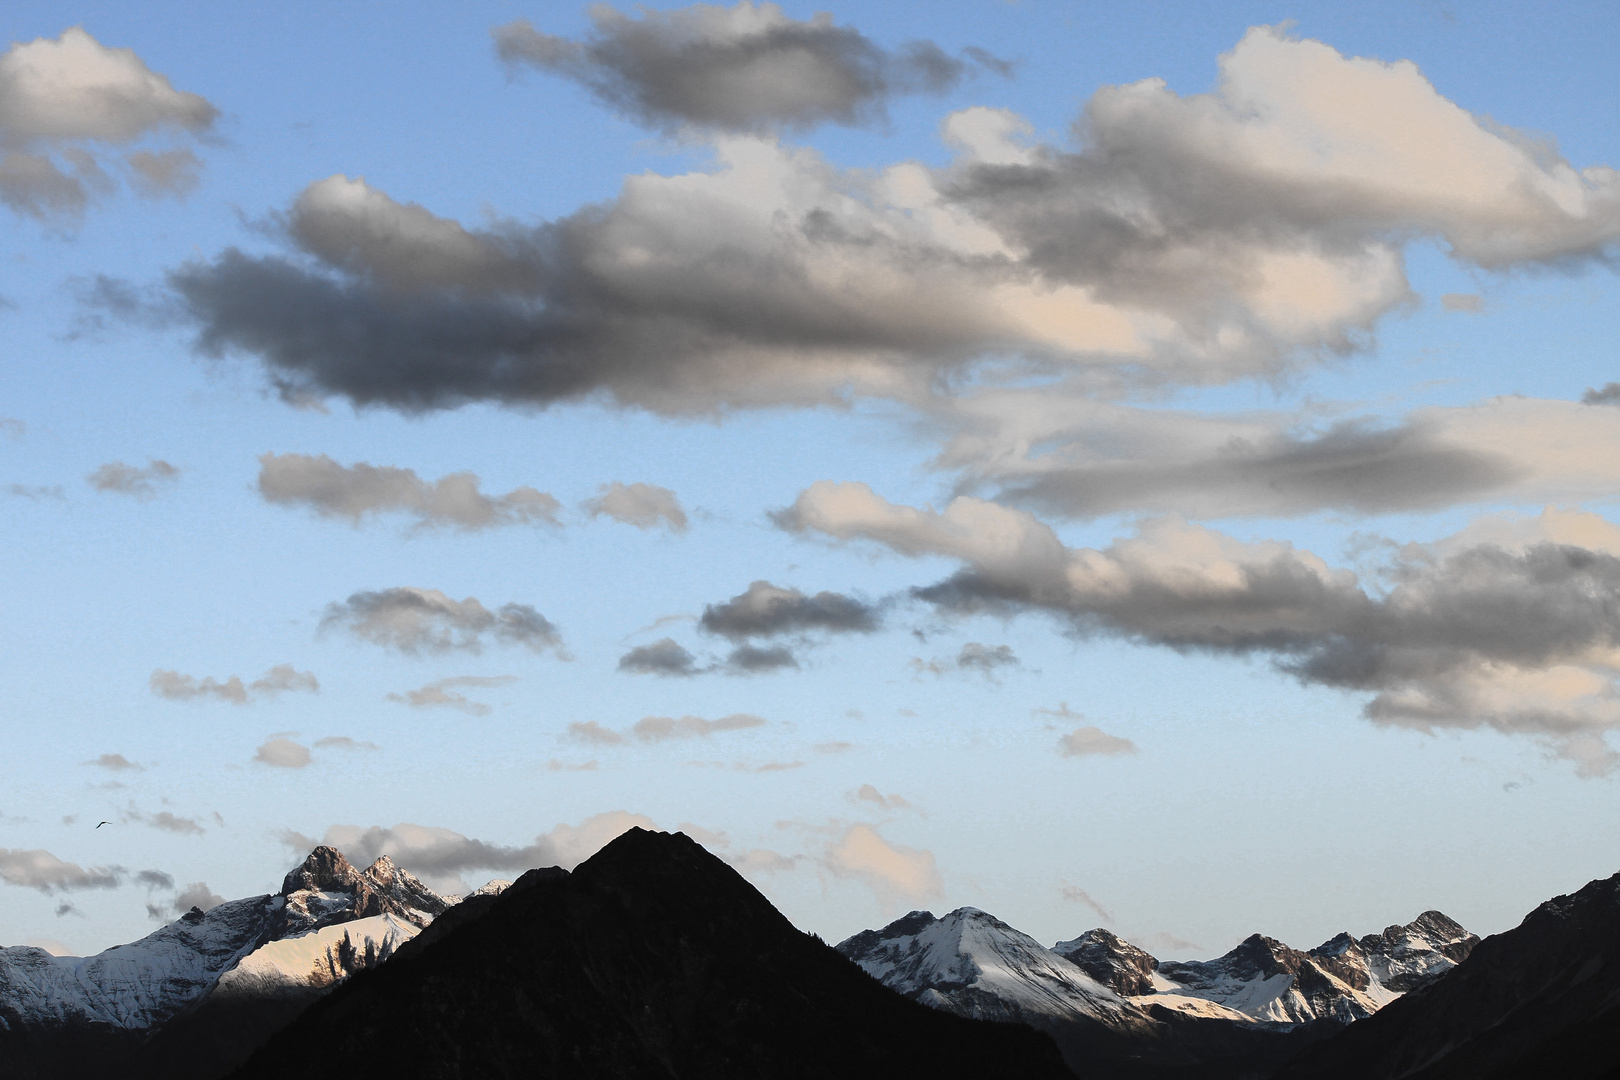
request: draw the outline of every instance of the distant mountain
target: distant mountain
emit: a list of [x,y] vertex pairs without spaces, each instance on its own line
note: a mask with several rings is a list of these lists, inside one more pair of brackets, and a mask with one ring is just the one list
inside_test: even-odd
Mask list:
[[121,1076],[214,1077],[240,1062],[250,1050],[314,999],[354,972],[384,960],[452,904],[384,857],[360,872],[333,848],[318,847],[285,878],[280,893],[227,902],[206,912],[196,909],[140,940],[90,957],[57,957],[27,946],[0,949],[0,1077],[103,1075],[114,1061]]
[[1547,1077],[1568,1080],[1620,1077],[1620,876],[1592,882],[1573,895],[1555,897],[1532,911],[1518,927],[1480,942],[1464,963],[1306,1053],[1279,1075],[1291,1080],[1500,1080]]
[[1276,1067],[1310,1042],[1324,1038],[1451,968],[1478,940],[1439,912],[1426,912],[1412,923],[1356,940],[1345,933],[1306,953],[1256,934],[1219,959],[1200,962],[1163,962],[1104,929],[1047,948],[985,912],[964,907],[938,920],[929,912],[914,912],[885,927],[856,934],[837,947],[876,978],[913,1000],[968,1017],[1019,1020],[1052,1034],[1076,1072],[1126,1076],[1166,1075],[1239,1076]]
[[1057,1078],[1070,1076],[1050,1040],[1024,1027],[968,1020],[916,1004],[886,989],[820,940],[799,931],[734,870],[686,837],[631,829],[570,873],[555,868],[530,871],[503,893],[454,907],[386,964],[361,972],[313,1005],[255,1055],[236,1076],[280,1080],[314,1068],[336,1075],[431,1076],[448,1079],[496,1076],[749,1078],[868,1077]]

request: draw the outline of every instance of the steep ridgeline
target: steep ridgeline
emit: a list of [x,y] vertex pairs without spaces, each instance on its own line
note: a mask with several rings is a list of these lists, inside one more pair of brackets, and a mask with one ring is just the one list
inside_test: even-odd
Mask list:
[[237,1075],[242,1080],[305,1075],[313,1067],[333,1076],[432,1076],[447,1080],[504,1076],[575,1078],[665,1077],[697,1080],[898,1077],[1062,1079],[1069,1076],[1049,1039],[1023,1027],[972,1021],[921,1006],[890,992],[818,939],[799,931],[733,869],[685,836],[631,829],[570,873],[556,868],[529,871],[504,893],[458,906],[390,960],[345,982],[270,1040]]
[[[312,998],[353,972],[384,959],[451,904],[385,857],[360,872],[335,850],[322,846],[287,876],[279,893],[227,902],[204,912],[196,908],[141,940],[88,957],[57,957],[27,946],[0,949],[0,1077],[94,1075],[102,1062],[117,1061],[121,1075],[138,1076],[160,1041],[166,1054],[197,1058],[198,1075],[218,1075],[226,1066],[182,1046],[210,1032],[225,1011],[255,1018],[244,1028],[234,1022],[224,1044],[229,1053],[233,1044],[270,1022],[278,1026]],[[178,1078],[192,1073],[157,1070]]]
[[1533,910],[1518,927],[1480,942],[1463,963],[1440,978],[1426,982],[1376,1014],[1306,1052],[1281,1075],[1289,1080],[1516,1080],[1533,1077],[1585,1080],[1620,1076],[1620,876],[1591,882],[1575,894],[1556,897]]
[[1462,960],[1477,939],[1437,911],[1358,940],[1344,934],[1306,953],[1257,934],[1217,961],[1164,963],[1106,930],[1095,930],[1049,949],[985,912],[965,907],[940,918],[916,911],[884,928],[855,935],[837,947],[880,981],[919,1002],[967,1016],[1020,1020],[1052,1034],[1072,1068],[1084,1075],[1145,1077],[1163,1075],[1236,1076],[1271,1070],[1305,1046],[1376,1010]]

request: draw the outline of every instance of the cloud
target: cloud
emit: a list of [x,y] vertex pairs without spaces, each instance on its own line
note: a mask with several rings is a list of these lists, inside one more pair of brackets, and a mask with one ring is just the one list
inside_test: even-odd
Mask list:
[[1448,293],[1441,296],[1441,303],[1445,310],[1457,312],[1478,313],[1484,310],[1484,298],[1477,294],[1468,294]]
[[567,730],[568,737],[576,741],[594,745],[619,745],[627,741],[625,736],[618,732],[602,726],[597,721],[571,722]]
[[128,872],[118,865],[86,868],[62,860],[42,849],[27,850],[0,848],[0,880],[9,885],[36,889],[48,895],[73,890],[118,888],[128,876]]
[[715,734],[764,726],[768,722],[756,715],[737,713],[711,720],[689,715],[677,718],[661,716],[649,716],[637,721],[626,733],[604,727],[595,721],[569,723],[567,736],[576,741],[597,745],[621,745],[633,738],[642,742],[659,742],[675,739],[708,738]]
[[176,914],[185,914],[195,907],[205,912],[225,902],[225,898],[212,891],[205,882],[192,882],[177,894],[173,901],[172,908]]
[[864,784],[858,789],[848,793],[847,799],[858,804],[863,802],[872,803],[885,810],[908,809],[913,808],[912,804],[901,796],[893,794],[885,796],[871,784]]
[[997,672],[1003,668],[1018,667],[1021,663],[1009,645],[990,646],[975,642],[968,642],[963,645],[957,656],[950,658],[938,658],[928,661],[913,657],[909,664],[917,671],[940,675],[955,671],[975,673],[992,682],[996,681]]
[[1009,380],[1072,383],[1088,393],[1267,376],[1358,347],[1384,316],[1413,302],[1403,264],[1405,243],[1438,243],[1463,264],[1493,269],[1603,259],[1620,238],[1620,174],[1599,165],[1579,171],[1543,143],[1475,116],[1439,95],[1414,65],[1343,57],[1328,46],[1259,27],[1224,56],[1214,92],[1180,97],[1158,79],[1101,88],[1084,108],[1074,150],[1035,142],[1028,122],[997,109],[969,109],[948,118],[943,133],[959,154],[940,169],[906,161],[884,169],[838,170],[815,153],[767,138],[715,136],[713,166],[682,176],[630,176],[616,197],[538,226],[506,221],[472,229],[345,176],[312,183],[287,211],[286,252],[252,256],[236,249],[175,269],[169,284],[204,356],[252,355],[290,401],[338,396],[412,412],[487,400],[520,407],[591,398],[676,414],[713,414],[730,408],[841,403],[869,395],[931,405]]
[[624,484],[615,481],[608,485],[604,485],[599,496],[585,503],[585,509],[594,517],[603,515],[644,530],[663,523],[673,532],[681,533],[687,531],[688,519],[674,492],[666,488],[643,483]]
[[365,751],[377,751],[382,748],[373,742],[358,740],[345,736],[328,736],[316,740],[313,745],[317,750],[326,748]]
[[836,876],[858,879],[871,888],[885,909],[907,904],[917,905],[944,896],[944,890],[932,852],[888,843],[872,826],[856,825],[851,827],[835,842],[826,846],[821,863]]
[[1064,757],[1131,754],[1137,753],[1137,747],[1131,740],[1111,735],[1092,725],[1086,725],[1078,728],[1062,737],[1058,742],[1059,752]]
[[[168,811],[161,811],[155,814],[148,814],[132,809],[123,814],[125,819],[142,823],[152,828],[182,835],[203,835],[206,831],[196,820],[175,815]],[[137,880],[149,884],[145,878],[146,871],[137,876]]]
[[1114,915],[1093,898],[1084,890],[1077,886],[1069,885],[1063,885],[1060,890],[1061,898],[1068,902],[1080,904],[1090,909],[1106,923],[1115,923],[1116,919]]
[[832,741],[814,745],[812,749],[819,753],[830,754],[840,754],[845,753],[854,748],[854,744],[842,741]]
[[548,771],[556,772],[597,771],[599,767],[599,763],[595,759],[577,764],[567,763],[553,757],[547,764]]
[[[511,68],[526,66],[577,81],[605,104],[648,126],[670,130],[686,125],[745,132],[808,128],[829,122],[855,126],[884,120],[886,102],[895,95],[943,92],[960,82],[969,66],[927,41],[914,41],[891,53],[851,28],[835,26],[830,15],[818,14],[808,21],[793,20],[776,4],[742,0],[733,8],[698,3],[663,13],[643,8],[636,19],[602,3],[590,7],[593,33],[582,41],[544,34],[522,19],[492,30],[497,54]],[[973,58],[1005,74],[1005,64],[975,48]]]
[[833,633],[869,633],[879,628],[878,609],[855,598],[828,591],[808,595],[796,589],[778,587],[765,580],[756,580],[742,593],[719,605],[706,605],[698,625],[705,631],[740,642],[753,637],[769,637],[815,630]]
[[[1620,603],[1620,529],[1594,514],[1549,509],[1535,518],[1486,517],[1441,542],[1397,547],[1380,574],[1386,586],[1369,592],[1353,573],[1280,541],[1245,542],[1171,517],[1141,522],[1136,533],[1103,549],[1067,548],[1049,527],[1025,512],[962,496],[940,511],[892,505],[861,484],[813,484],[780,519],[786,527],[846,540],[870,539],[903,553],[946,555],[965,563],[955,575],[912,594],[950,612],[1047,612],[1078,636],[1100,635],[1213,654],[1270,656],[1278,669],[1307,683],[1372,694],[1363,711],[1373,722],[1423,729],[1484,726],[1545,739],[1567,754],[1620,725],[1620,694],[1611,675],[1620,662],[1620,627],[1611,614]],[[1603,769],[1603,755],[1582,751],[1583,770]]]
[[172,483],[179,474],[180,470],[167,462],[153,459],[144,470],[121,462],[113,462],[101,465],[85,478],[97,491],[130,495],[143,501],[155,498],[157,493],[155,484]]
[[[389,828],[334,824],[321,842],[336,848],[357,865],[366,866],[385,854],[418,876],[434,890],[464,893],[468,888],[460,876],[471,871],[520,871],[537,867],[558,866],[570,870],[625,831],[635,827],[655,829],[654,822],[643,816],[620,810],[593,815],[577,826],[559,825],[523,846],[507,846],[474,839],[449,829],[402,823]],[[307,848],[301,836],[294,847]]]
[[635,674],[651,674],[670,677],[689,677],[702,673],[693,654],[671,638],[665,637],[647,645],[634,647],[621,657],[618,664],[618,670]]
[[299,769],[309,766],[313,761],[309,748],[284,737],[276,737],[268,740],[257,748],[253,760],[260,763],[278,768]]
[[345,467],[326,455],[266,454],[260,456],[259,491],[266,501],[277,504],[306,506],[321,516],[345,518],[357,526],[368,516],[396,512],[414,515],[420,527],[453,526],[467,531],[539,523],[556,525],[559,503],[553,496],[524,485],[503,495],[491,496],[479,491],[480,479],[471,472],[453,473],[429,484],[410,469],[360,463]]
[[[164,76],[151,71],[132,50],[104,47],[80,27],[72,27],[56,38],[13,44],[0,56],[0,199],[16,213],[44,221],[77,221],[94,195],[114,187],[104,165],[107,153],[147,136],[194,137],[209,131],[218,111],[200,95],[175,90]],[[162,151],[132,150],[123,157],[138,190],[144,194],[181,194],[194,182],[198,163],[189,149],[181,147]]]
[[85,763],[116,772],[123,771],[143,771],[144,767],[127,759],[122,754],[109,753]]
[[143,870],[136,874],[133,879],[136,884],[146,887],[149,891],[156,890],[173,890],[175,883],[173,877],[161,871],[153,870]]
[[23,437],[26,433],[27,427],[25,422],[17,418],[0,416],[0,436],[16,439]]
[[734,648],[726,658],[723,668],[733,674],[748,675],[799,667],[799,663],[791,650],[784,646],[761,647],[745,644]]
[[415,690],[407,691],[403,694],[391,693],[386,695],[387,700],[403,703],[415,708],[447,707],[476,716],[488,715],[491,711],[491,706],[469,698],[457,688],[486,688],[507,685],[518,680],[513,676],[459,676],[437,680]]
[[[935,465],[961,471],[960,492],[991,489],[999,500],[1052,516],[1090,518],[1122,512],[1180,512],[1192,517],[1291,516],[1331,509],[1362,513],[1410,512],[1486,500],[1545,502],[1613,497],[1620,489],[1620,464],[1608,450],[1620,437],[1620,412],[1563,401],[1504,396],[1458,407],[1424,408],[1392,421],[1366,417],[1328,421],[1282,413],[1214,414],[1083,401],[1070,394],[991,393],[954,407],[948,421],[957,428]],[[1596,390],[1583,400],[1599,403]]]
[[41,485],[27,485],[12,483],[5,486],[5,492],[13,497],[29,499],[35,501],[49,500],[62,501],[66,498],[64,489],[58,485],[47,486]]
[[1600,388],[1589,388],[1583,394],[1581,400],[1584,405],[1611,405],[1620,404],[1620,383],[1611,382]]
[[558,629],[529,605],[508,602],[492,612],[471,596],[459,602],[437,590],[408,587],[397,587],[376,591],[356,592],[343,602],[328,604],[321,627],[342,626],[363,640],[410,655],[457,650],[480,653],[486,634],[501,643],[520,645],[538,653],[550,649],[561,659],[567,658]]
[[257,680],[245,684],[239,676],[233,675],[221,683],[211,676],[200,679],[168,669],[155,669],[148,682],[152,692],[167,699],[184,701],[211,698],[239,705],[246,705],[252,700],[273,698],[284,692],[319,693],[319,682],[311,672],[298,672],[291,664],[281,664],[273,667]]
[[768,723],[763,718],[750,714],[737,713],[712,720],[691,716],[676,718],[657,716],[648,716],[636,722],[630,732],[638,739],[645,742],[663,741],[668,739],[707,738],[716,733],[760,727]]

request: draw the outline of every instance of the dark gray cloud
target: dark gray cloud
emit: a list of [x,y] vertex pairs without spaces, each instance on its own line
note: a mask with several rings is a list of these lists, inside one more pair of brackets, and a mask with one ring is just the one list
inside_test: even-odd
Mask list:
[[1484,519],[1447,541],[1393,549],[1381,588],[1369,589],[1350,571],[1333,569],[1316,556],[1280,542],[1243,542],[1174,518],[1143,522],[1138,533],[1102,549],[1068,549],[1047,526],[1025,513],[969,498],[956,499],[942,512],[894,506],[861,485],[817,484],[778,519],[786,526],[839,538],[876,540],[906,554],[943,554],[963,560],[962,570],[912,594],[951,613],[1045,611],[1079,636],[1104,635],[1191,651],[1269,656],[1280,669],[1308,683],[1372,693],[1364,712],[1373,721],[1421,728],[1486,726],[1548,738],[1587,775],[1606,771],[1620,760],[1603,742],[1603,732],[1620,729],[1620,690],[1612,680],[1612,659],[1620,645],[1620,530],[1594,515],[1549,510],[1536,519]]
[[602,487],[598,496],[586,502],[584,509],[594,517],[603,515],[644,530],[663,524],[676,533],[686,532],[688,519],[674,492],[666,488],[644,483],[625,484],[616,481]]
[[27,850],[0,848],[0,881],[13,886],[33,888],[47,894],[84,889],[110,889],[119,887],[129,875],[125,869],[116,865],[86,868],[60,859],[44,849]]
[[1590,388],[1584,392],[1581,399],[1584,404],[1591,405],[1615,405],[1620,404],[1620,382],[1611,382],[1606,384],[1601,388]]
[[402,513],[413,515],[421,526],[447,525],[470,531],[505,526],[540,523],[555,524],[559,503],[553,496],[524,485],[502,495],[487,495],[480,491],[480,479],[471,472],[452,473],[432,482],[425,481],[412,469],[358,463],[346,467],[326,455],[268,454],[260,456],[259,491],[266,501],[283,505],[302,505],[323,516],[345,518],[358,526],[367,515]]
[[756,580],[742,593],[721,604],[706,606],[698,624],[703,630],[735,641],[817,631],[836,633],[869,633],[879,628],[879,612],[877,607],[852,597],[829,591],[808,595],[796,589],[778,587],[765,580]]
[[156,497],[158,484],[172,483],[179,475],[180,470],[168,462],[154,459],[144,468],[138,468],[120,461],[103,464],[85,478],[98,491],[130,495],[142,500],[149,500]]
[[[835,26],[829,15],[819,14],[806,22],[790,18],[776,4],[742,1],[730,9],[701,3],[665,12],[644,9],[634,18],[601,3],[589,8],[594,31],[583,41],[546,34],[521,19],[492,31],[498,56],[511,67],[526,66],[574,80],[611,107],[651,127],[671,129],[686,125],[745,132],[808,128],[827,122],[854,125],[882,120],[887,100],[900,94],[944,92],[962,79],[970,66],[926,41],[910,42],[894,52],[882,48],[852,28]],[[964,51],[975,62],[1006,76],[1010,66],[978,48]]]
[[240,676],[234,675],[221,682],[210,676],[200,679],[174,670],[156,669],[150,677],[149,686],[153,693],[170,700],[192,700],[213,699],[239,705],[289,692],[319,693],[318,679],[311,672],[300,672],[290,664],[281,664],[273,667],[258,679],[246,684]]
[[703,669],[698,667],[696,657],[689,651],[671,638],[666,637],[647,645],[634,647],[621,657],[618,666],[620,671],[638,674],[650,674],[675,677],[690,677],[701,673]]
[[171,875],[157,870],[143,870],[136,874],[133,879],[135,883],[151,890],[172,890],[175,884],[174,879]]
[[396,587],[382,590],[357,592],[342,602],[328,605],[321,627],[342,626],[360,639],[410,655],[456,651],[480,652],[487,637],[504,644],[520,645],[536,652],[549,650],[566,659],[559,630],[531,606],[509,602],[491,612],[472,596],[458,601],[437,590],[408,587]]
[[754,674],[799,667],[798,661],[791,650],[784,646],[772,646],[766,647],[744,644],[736,647],[727,655],[723,666],[729,672],[735,674]]

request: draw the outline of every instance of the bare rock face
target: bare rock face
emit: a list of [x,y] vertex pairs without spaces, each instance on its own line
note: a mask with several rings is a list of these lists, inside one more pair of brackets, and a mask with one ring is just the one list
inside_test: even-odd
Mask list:
[[341,923],[382,915],[392,915],[421,928],[452,905],[408,872],[395,866],[389,856],[382,856],[364,871],[359,871],[335,848],[321,846],[314,849],[302,864],[286,875],[280,894],[285,898],[282,927],[278,937],[300,934]]
[[1151,994],[1154,989],[1153,975],[1160,962],[1145,951],[1103,928],[1097,928],[1071,940],[1058,942],[1051,951],[1070,961],[1097,981],[1124,996]]

